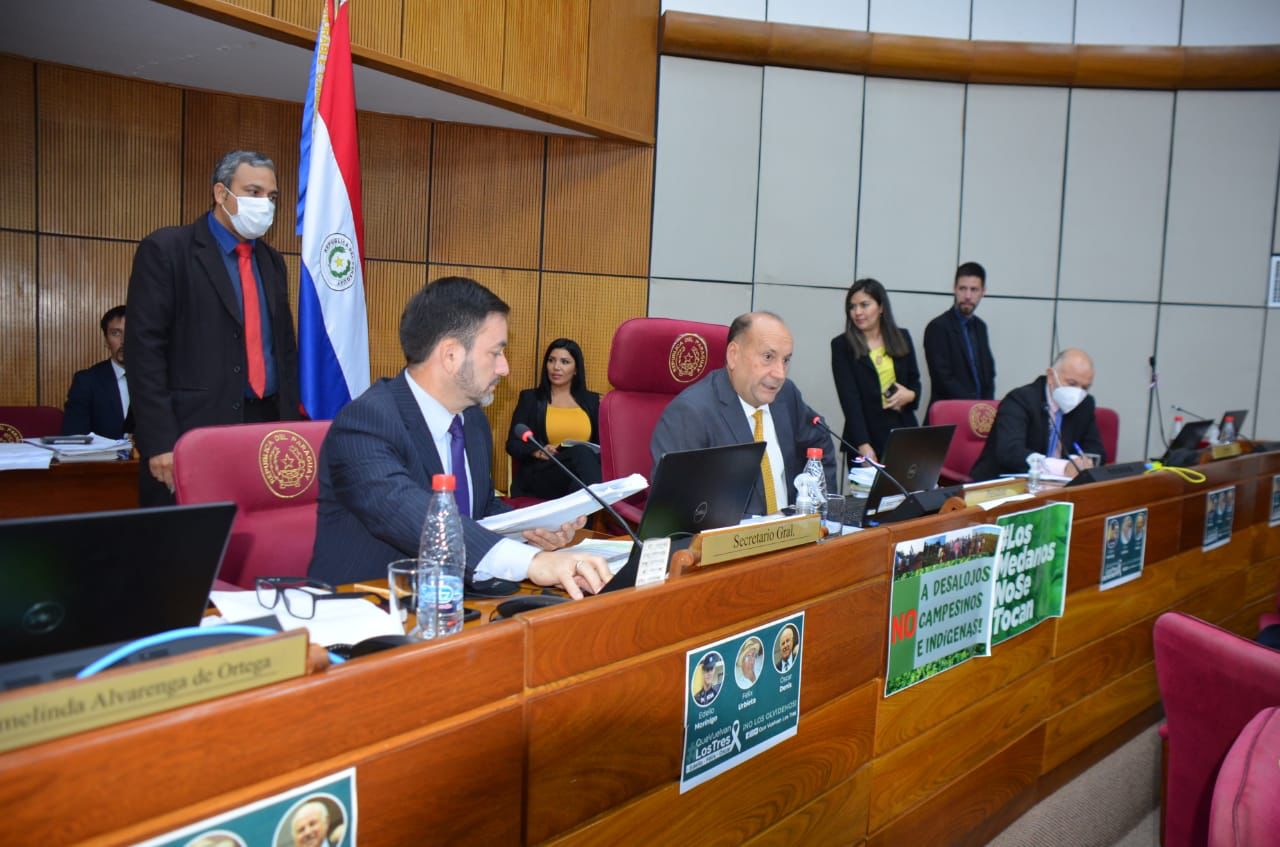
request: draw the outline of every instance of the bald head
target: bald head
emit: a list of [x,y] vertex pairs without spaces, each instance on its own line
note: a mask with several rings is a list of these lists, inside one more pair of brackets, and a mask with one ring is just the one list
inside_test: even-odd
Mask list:
[[291,824],[291,830],[295,847],[319,847],[327,841],[330,826],[329,811],[326,805],[319,801],[309,801],[298,808],[293,817]]
[[1068,348],[1061,351],[1053,361],[1053,366],[1046,371],[1051,389],[1061,385],[1083,388],[1086,392],[1091,388],[1095,375],[1094,363],[1085,351],[1077,348]]
[[744,314],[735,319],[730,328],[726,353],[726,368],[731,383],[739,397],[753,407],[759,408],[772,402],[785,383],[793,350],[793,339],[783,320],[773,313],[761,311]]

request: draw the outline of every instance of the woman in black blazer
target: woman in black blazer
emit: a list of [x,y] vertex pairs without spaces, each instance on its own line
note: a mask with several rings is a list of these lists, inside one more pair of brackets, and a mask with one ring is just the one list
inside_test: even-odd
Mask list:
[[919,426],[915,415],[921,389],[921,379],[910,335],[895,324],[885,287],[875,279],[867,278],[854,282],[846,296],[846,331],[831,340],[832,372],[845,418],[843,437],[858,449],[858,453],[878,461],[891,428]]
[[542,443],[585,482],[593,484],[601,481],[601,466],[598,451],[583,444],[563,446],[563,441],[582,441],[598,445],[599,395],[586,389],[584,359],[579,345],[571,339],[560,338],[551,342],[546,351],[540,380],[536,388],[521,391],[512,418],[506,449],[514,461],[511,495],[552,499],[572,492],[579,487],[538,448],[519,439],[514,432],[519,424],[527,425]]

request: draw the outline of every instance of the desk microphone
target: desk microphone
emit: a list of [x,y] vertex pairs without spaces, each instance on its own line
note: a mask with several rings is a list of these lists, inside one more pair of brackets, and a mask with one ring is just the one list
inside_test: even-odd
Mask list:
[[549,449],[535,437],[531,429],[526,424],[517,424],[514,429],[514,433],[521,441],[532,444],[538,448],[579,486],[595,500],[628,534],[637,546],[642,547],[643,543],[638,536],[622,518],[617,514],[615,510],[555,456],[554,452]]
[[874,467],[902,493],[904,497],[911,497],[910,492],[888,472],[884,465],[861,455],[859,451],[830,428],[825,422],[820,415],[815,414],[810,420],[811,424],[820,428],[830,435],[846,448],[855,463],[866,463]]
[[1175,404],[1171,404],[1171,408],[1173,411],[1180,412],[1196,420],[1206,420],[1205,416],[1193,412]]
[[1078,474],[1083,472],[1071,457],[1071,454],[1067,452],[1061,431],[1050,411],[1047,402],[1042,408],[1046,412],[1050,426],[1056,436],[1058,445],[1062,450],[1064,456]]

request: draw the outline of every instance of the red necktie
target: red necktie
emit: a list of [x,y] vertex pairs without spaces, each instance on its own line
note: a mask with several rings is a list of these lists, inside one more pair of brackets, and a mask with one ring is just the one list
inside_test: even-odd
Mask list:
[[265,364],[261,334],[261,321],[257,282],[253,272],[251,259],[252,245],[248,242],[238,242],[236,247],[243,302],[244,332],[248,367],[248,381],[255,395],[260,398],[264,395],[266,381]]

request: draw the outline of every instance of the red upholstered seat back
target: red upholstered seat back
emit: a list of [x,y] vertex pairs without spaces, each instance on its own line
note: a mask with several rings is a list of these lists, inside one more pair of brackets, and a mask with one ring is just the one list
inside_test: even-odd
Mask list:
[[1166,717],[1168,750],[1164,818],[1164,847],[1198,847],[1207,843],[1212,795],[1221,764],[1242,729],[1261,709],[1280,703],[1280,656],[1278,652],[1183,613],[1171,612],[1161,615],[1154,627],[1155,664]]
[[267,423],[199,428],[182,435],[174,449],[176,496],[179,504],[221,501],[235,501],[238,510],[219,578],[249,588],[258,576],[306,575],[315,538],[320,448],[331,421]]
[[1280,758],[1280,706],[1262,709],[1245,727],[1233,743],[1219,772],[1212,799],[1208,846],[1213,847],[1233,847],[1274,843],[1280,838],[1280,769],[1276,766]]
[[728,326],[661,318],[637,318],[624,322],[615,332],[610,351],[608,376],[613,388],[601,401],[600,418],[601,460],[603,477],[607,480],[635,473],[651,478],[652,464],[649,447],[653,431],[664,409],[674,396],[724,364]]
[[1101,407],[1095,407],[1095,419],[1103,445],[1105,453],[1104,461],[1110,463],[1117,462],[1119,419],[1118,413],[1113,409]]
[[0,406],[0,443],[16,443],[28,438],[60,434],[63,420],[63,412],[60,408],[45,406]]
[[969,472],[984,447],[995,420],[999,401],[987,400],[943,400],[933,403],[929,410],[927,421],[929,425],[955,424],[956,429],[945,458],[941,475],[943,484],[966,483],[972,481]]

